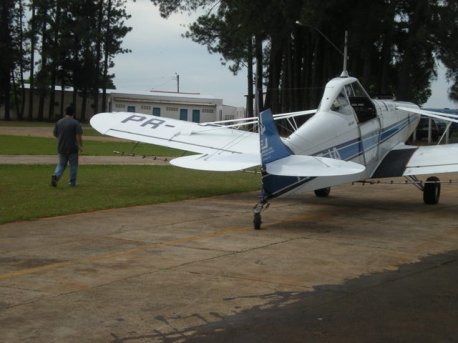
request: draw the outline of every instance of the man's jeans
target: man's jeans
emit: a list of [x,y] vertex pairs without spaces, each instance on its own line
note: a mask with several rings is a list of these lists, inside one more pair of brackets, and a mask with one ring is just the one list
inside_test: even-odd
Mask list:
[[54,174],[58,180],[60,179],[66,167],[67,163],[69,164],[69,172],[70,170],[69,182],[71,186],[76,186],[76,182],[78,169],[78,153],[64,154],[59,153],[58,156],[59,160],[54,172]]

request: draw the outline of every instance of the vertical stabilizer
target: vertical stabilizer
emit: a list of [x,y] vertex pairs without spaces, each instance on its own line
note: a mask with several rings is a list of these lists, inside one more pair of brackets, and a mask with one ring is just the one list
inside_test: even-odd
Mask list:
[[269,163],[291,155],[293,154],[291,150],[283,143],[279,134],[273,118],[271,110],[268,109],[260,113],[260,144],[262,165],[265,166]]

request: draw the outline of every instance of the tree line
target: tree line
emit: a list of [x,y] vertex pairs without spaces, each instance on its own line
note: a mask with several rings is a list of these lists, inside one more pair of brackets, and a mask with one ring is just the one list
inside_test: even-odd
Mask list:
[[[113,88],[113,76],[109,71],[114,65],[113,59],[117,54],[130,52],[122,47],[122,40],[131,29],[125,22],[130,17],[126,12],[126,0],[3,0],[0,4],[0,105],[4,105],[6,121],[10,119],[10,113],[13,108],[19,120],[34,118],[34,112],[39,120],[53,120],[64,111],[63,91],[60,99],[56,99],[56,87],[63,89],[72,87],[74,104],[78,95],[82,97],[82,105],[78,111],[83,122],[89,110],[93,112],[100,108],[104,111],[107,107],[106,88]],[[28,84],[30,88],[28,95],[28,108],[26,108],[26,88]],[[56,102],[60,104],[60,113],[54,113]],[[48,109],[45,114],[45,101],[49,101]],[[87,104],[90,97],[92,103]]]
[[[344,31],[349,31],[349,73],[359,78],[371,95],[394,95],[397,99],[425,103],[431,93],[430,85],[437,72],[436,61],[441,61],[447,69],[447,77],[452,83],[449,98],[458,102],[458,0],[281,0],[150,0],[160,8],[161,16],[166,17],[177,11],[199,12],[199,16],[189,27],[184,36],[207,47],[209,52],[219,54],[222,62],[234,73],[247,69],[247,112],[250,117],[255,109],[272,108],[274,112],[288,112],[317,106],[325,83],[342,72]],[[106,110],[106,89],[113,86],[113,76],[109,71],[117,54],[129,52],[122,45],[122,39],[132,29],[124,23],[130,17],[125,10],[126,0],[3,0],[0,4],[0,105],[4,104],[6,120],[13,105],[19,119],[31,119],[33,111],[37,111],[39,120],[53,120],[55,116],[53,104],[64,102],[56,100],[56,86],[73,88],[75,100],[78,93],[83,99],[81,111],[83,121],[91,106],[86,103],[89,96],[93,101],[92,108]],[[25,82],[30,84],[31,90],[27,108],[25,108]],[[44,113],[44,101],[49,101],[49,113]],[[38,104],[34,103],[33,94],[38,94]]]
[[[295,111],[317,106],[325,83],[342,72],[344,30],[349,32],[349,56],[348,67],[350,74],[358,77],[371,95],[394,95],[397,99],[425,103],[431,93],[430,83],[437,75],[437,59],[447,67],[447,77],[452,83],[449,98],[458,101],[458,0],[328,0],[324,1],[308,0],[150,0],[159,7],[162,16],[167,17],[178,10],[202,13],[189,28],[185,36],[207,47],[210,53],[220,54],[223,62],[236,74],[245,65],[248,69],[248,104],[248,116],[253,114],[253,98],[257,101],[256,109],[270,107],[276,112]],[[264,89],[264,96],[255,96],[254,89]]]

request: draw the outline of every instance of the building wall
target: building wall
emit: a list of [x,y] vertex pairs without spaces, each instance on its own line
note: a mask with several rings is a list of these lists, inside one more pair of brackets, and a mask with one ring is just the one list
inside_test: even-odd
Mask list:
[[[191,104],[183,102],[169,102],[165,104],[155,100],[135,99],[134,97],[126,98],[120,98],[112,95],[110,106],[111,111],[116,112],[133,112],[156,115],[164,117],[189,121],[204,122],[217,121],[219,106],[216,104],[212,105],[195,103]],[[183,117],[185,111],[187,114],[185,120]]]

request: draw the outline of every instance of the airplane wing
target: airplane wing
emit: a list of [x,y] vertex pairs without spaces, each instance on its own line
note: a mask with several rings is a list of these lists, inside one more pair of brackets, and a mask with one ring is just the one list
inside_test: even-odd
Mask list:
[[[232,128],[235,124],[230,124],[229,127],[221,126],[219,122],[201,124],[144,114],[124,112],[104,113],[97,114],[90,119],[91,126],[101,133],[115,137],[190,151],[199,154],[172,159],[171,164],[181,167],[200,170],[217,171],[232,171],[248,169],[255,166],[262,165],[268,173],[281,176],[329,176],[353,174],[363,171],[364,167],[355,163],[314,156],[303,156],[291,155],[288,148],[283,144],[273,120],[313,114],[315,110],[281,114],[273,116],[270,110],[261,113],[262,123],[261,134]],[[279,155],[277,150],[288,151],[288,153]],[[241,124],[246,126],[246,121]],[[259,141],[263,142],[262,148]]]
[[458,172],[458,144],[452,144],[428,146],[410,146],[402,144],[391,151],[387,154],[372,176],[372,178],[380,178],[432,174]]
[[404,176],[413,175],[433,174],[441,173],[458,172],[458,144],[448,144],[446,145],[422,146],[417,149],[410,159],[403,174]]
[[[378,178],[419,175],[458,172],[458,144],[451,144],[428,146],[411,146],[400,144],[387,154],[373,174],[371,178]],[[458,116],[455,115],[423,110],[416,108],[404,107],[400,106],[396,108],[404,111],[411,112],[434,118],[458,123]]]
[[403,111],[420,114],[424,116],[451,122],[458,123],[458,116],[456,115],[439,112],[430,111],[416,108],[397,106],[396,108]]
[[234,129],[216,125],[209,125],[190,122],[138,113],[120,112],[114,112],[112,113],[101,113],[92,117],[90,121],[91,126],[102,134],[134,141],[158,145],[194,152],[201,154],[259,154],[259,137],[257,133]]

